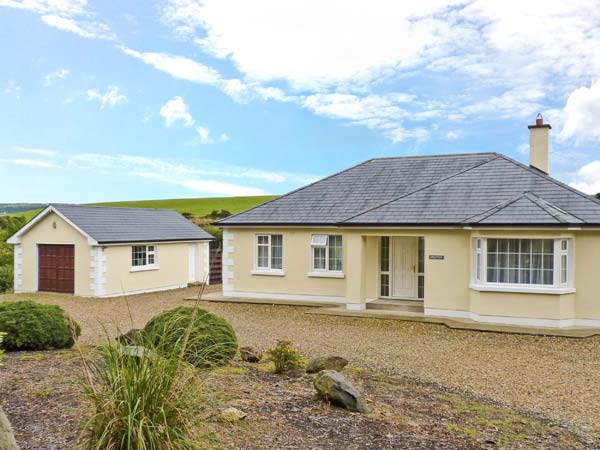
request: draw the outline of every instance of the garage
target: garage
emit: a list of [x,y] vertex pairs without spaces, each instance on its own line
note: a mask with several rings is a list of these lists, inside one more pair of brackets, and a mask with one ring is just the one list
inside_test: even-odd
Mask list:
[[69,293],[74,293],[74,259],[75,254],[74,245],[44,244],[38,244],[38,290],[46,292]]

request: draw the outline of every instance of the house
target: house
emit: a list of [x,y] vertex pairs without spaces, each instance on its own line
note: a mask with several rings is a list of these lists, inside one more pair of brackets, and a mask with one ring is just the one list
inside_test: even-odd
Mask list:
[[360,310],[379,304],[410,304],[427,316],[460,318],[489,323],[545,327],[600,326],[600,202],[549,176],[549,127],[539,115],[535,125],[530,126],[530,166],[498,153],[480,153],[382,158],[371,159],[283,196],[217,222],[223,230],[223,295],[229,297],[342,303],[350,310]]
[[10,238],[7,242],[14,245],[14,288],[16,293],[42,291],[68,293],[88,297],[108,297],[186,287],[190,283],[205,281],[209,268],[209,243],[213,237],[174,211],[149,209],[103,207],[51,204],[42,211]]

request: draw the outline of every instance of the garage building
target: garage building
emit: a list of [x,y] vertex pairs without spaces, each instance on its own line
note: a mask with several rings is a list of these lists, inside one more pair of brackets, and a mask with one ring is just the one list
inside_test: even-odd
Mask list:
[[176,212],[168,210],[50,204],[6,242],[14,245],[14,288],[16,293],[37,291],[67,293],[88,297],[107,297],[180,288],[185,287],[189,284],[205,281],[209,272],[209,242],[215,238]]

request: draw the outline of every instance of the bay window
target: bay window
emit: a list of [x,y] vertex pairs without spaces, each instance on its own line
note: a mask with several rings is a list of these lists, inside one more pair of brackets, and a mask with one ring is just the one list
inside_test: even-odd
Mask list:
[[566,288],[572,288],[572,239],[518,239],[496,238],[474,238],[473,243],[473,261],[472,286],[478,288],[510,288],[523,291],[548,290]]
[[342,235],[311,235],[311,268],[313,272],[342,272]]
[[256,247],[255,252],[255,270],[259,272],[271,271],[274,272],[282,272],[283,268],[283,236],[280,234],[259,234],[261,235],[256,235],[255,240]]

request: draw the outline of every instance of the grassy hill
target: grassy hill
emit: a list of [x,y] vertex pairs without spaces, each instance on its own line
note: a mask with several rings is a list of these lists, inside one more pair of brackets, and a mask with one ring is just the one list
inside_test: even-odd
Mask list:
[[[232,213],[236,213],[277,197],[275,196],[247,196],[243,197],[222,197],[200,198],[173,199],[157,200],[125,201],[115,202],[93,203],[89,205],[96,206],[135,207],[141,208],[172,209],[180,213],[188,212],[196,216],[203,216],[208,214],[214,210],[226,210]],[[39,209],[27,211],[13,214],[11,215],[25,216],[29,221],[39,210]]]

